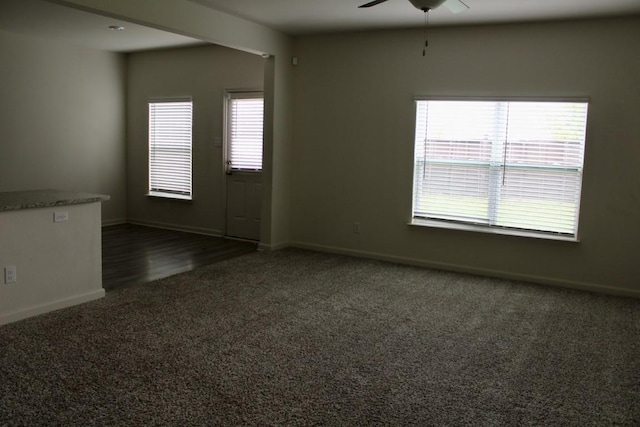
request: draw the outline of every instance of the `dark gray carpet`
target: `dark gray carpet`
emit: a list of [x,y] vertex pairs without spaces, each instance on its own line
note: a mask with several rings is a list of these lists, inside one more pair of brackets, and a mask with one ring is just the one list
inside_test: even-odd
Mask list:
[[0,425],[516,425],[638,425],[640,421],[640,301],[396,265],[304,251],[288,250],[279,252],[251,254],[144,285],[112,291],[105,299],[0,327]]

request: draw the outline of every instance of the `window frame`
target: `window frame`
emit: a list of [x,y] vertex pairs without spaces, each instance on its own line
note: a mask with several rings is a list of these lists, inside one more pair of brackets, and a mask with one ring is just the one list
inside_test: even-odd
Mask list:
[[[412,145],[413,150],[412,181],[412,202],[411,219],[407,225],[415,226],[470,231],[485,233],[564,241],[579,242],[579,223],[584,180],[585,156],[586,148],[589,102],[589,98],[585,97],[497,97],[493,96],[479,97],[439,96],[414,96],[414,139]],[[577,202],[573,234],[555,232],[494,225],[489,223],[468,221],[466,220],[416,216],[416,193],[418,185],[416,174],[419,162],[416,150],[418,126],[418,103],[421,101],[462,101],[505,102],[524,102],[531,103],[535,102],[582,103],[586,104],[584,131],[584,138],[581,143],[581,164],[579,168],[579,181],[577,193]],[[507,161],[503,160],[501,168],[510,167]],[[545,166],[539,165],[532,168],[542,170]],[[489,171],[496,166],[491,164]]]
[[[224,169],[227,175],[236,172],[261,173],[264,168],[264,91],[257,89],[231,89],[225,91],[224,102]],[[263,103],[262,141],[261,142],[261,164],[260,168],[244,168],[233,167],[231,163],[231,155],[230,151],[232,148],[231,134],[232,124],[232,102],[237,99],[262,99]]]
[[[193,200],[193,133],[194,103],[192,97],[184,97],[149,98],[147,102],[148,124],[147,128],[148,134],[147,151],[148,159],[147,196],[189,201]],[[188,138],[188,172],[183,170],[181,174],[183,177],[187,177],[188,183],[188,191],[179,191],[169,188],[154,188],[152,175],[154,159],[154,153],[157,149],[152,138],[152,105],[157,104],[167,104],[170,103],[190,103],[189,118],[190,122],[188,126],[189,131]]]

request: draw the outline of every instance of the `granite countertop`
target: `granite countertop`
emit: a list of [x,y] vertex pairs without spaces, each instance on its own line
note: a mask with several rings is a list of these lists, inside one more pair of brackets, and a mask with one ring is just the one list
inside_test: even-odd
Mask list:
[[45,190],[19,191],[9,192],[0,192],[0,211],[8,211],[68,205],[98,202],[109,200],[111,196],[91,193],[72,192],[47,189]]

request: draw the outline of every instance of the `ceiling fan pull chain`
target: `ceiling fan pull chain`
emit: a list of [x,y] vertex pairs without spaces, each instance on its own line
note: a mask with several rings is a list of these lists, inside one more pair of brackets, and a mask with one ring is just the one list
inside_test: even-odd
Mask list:
[[424,29],[424,39],[425,41],[422,54],[423,57],[426,56],[426,49],[428,46],[427,32],[428,22],[428,14],[429,10],[425,10],[424,12],[425,16]]

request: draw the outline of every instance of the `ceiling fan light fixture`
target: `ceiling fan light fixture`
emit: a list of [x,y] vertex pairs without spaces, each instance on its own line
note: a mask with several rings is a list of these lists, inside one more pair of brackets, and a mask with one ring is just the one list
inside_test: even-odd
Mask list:
[[[444,4],[451,12],[455,13],[459,13],[465,11],[470,8],[461,0],[409,0],[410,3],[416,8],[426,13]],[[385,2],[389,0],[374,0],[359,6],[359,8],[368,8]]]
[[417,8],[418,9],[425,11],[425,12],[436,8],[443,4],[447,0],[409,0],[413,6]]

